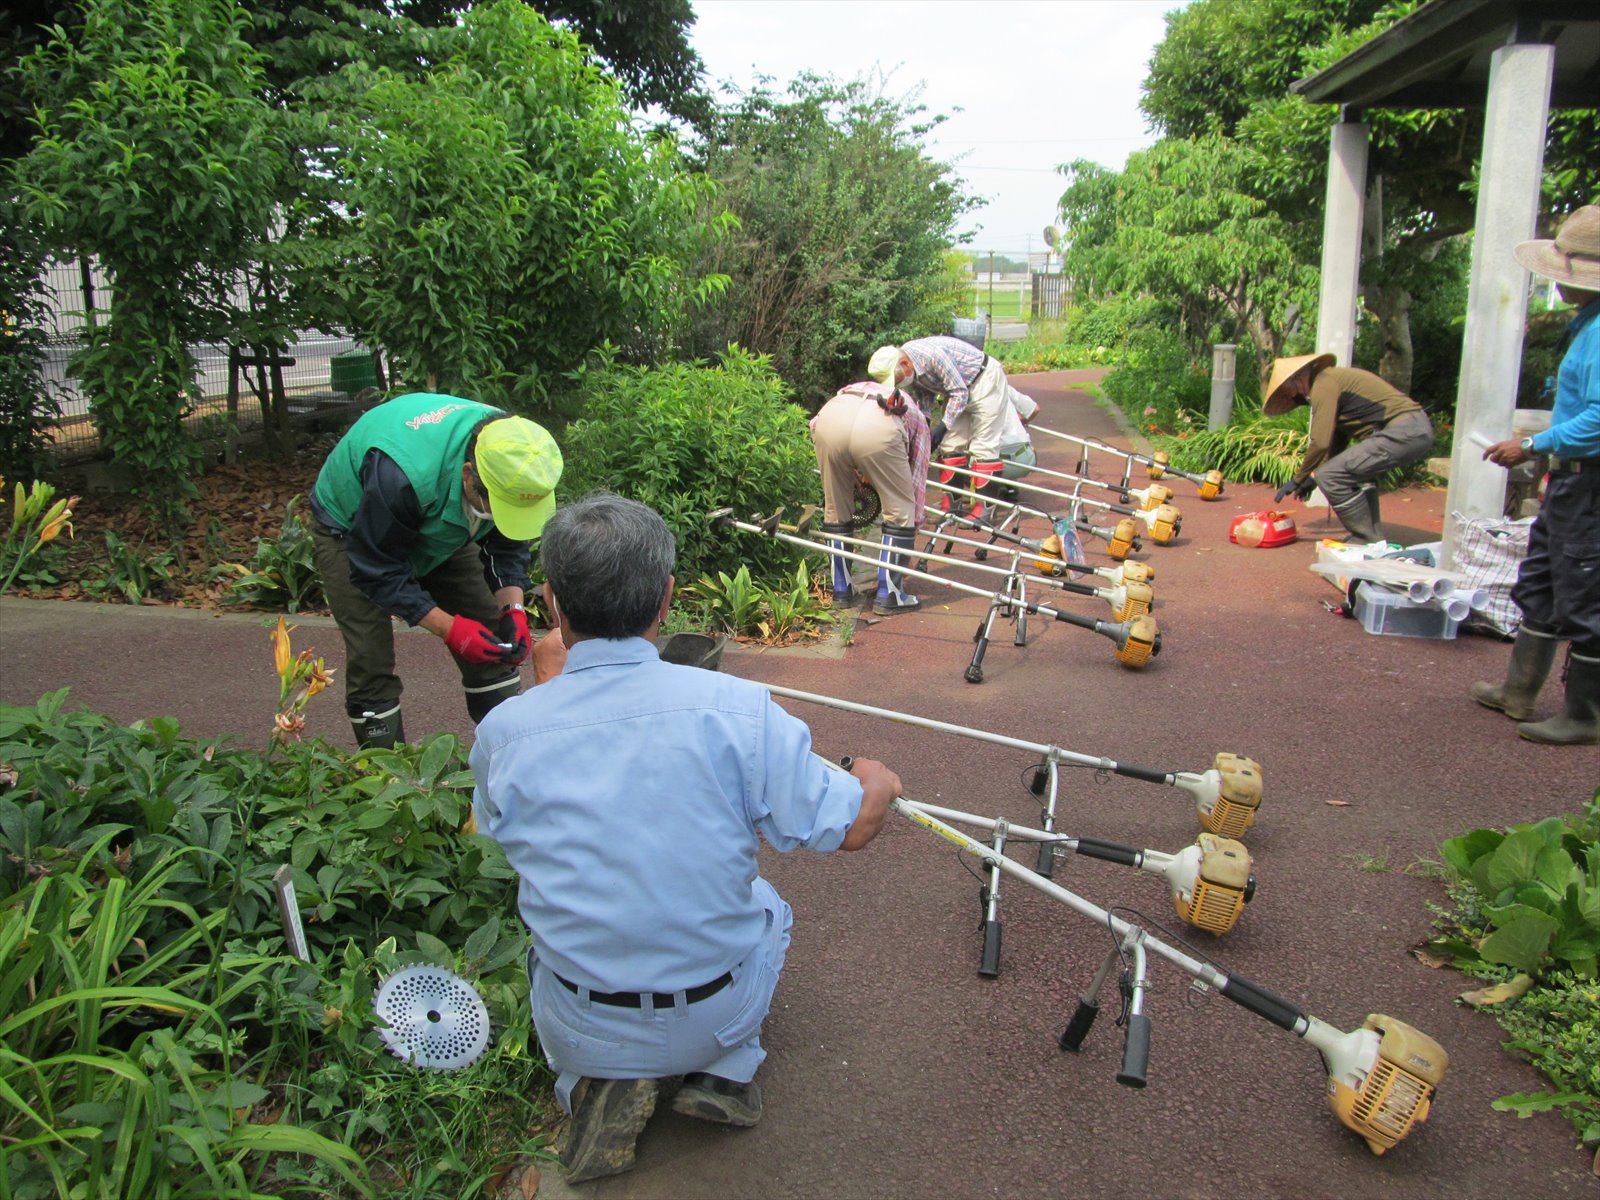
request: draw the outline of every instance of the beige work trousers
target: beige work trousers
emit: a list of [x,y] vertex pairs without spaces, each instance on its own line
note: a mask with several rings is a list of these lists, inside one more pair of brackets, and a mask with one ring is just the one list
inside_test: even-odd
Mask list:
[[921,523],[921,514],[915,510],[914,489],[905,428],[901,421],[884,411],[875,399],[846,392],[835,395],[819,410],[811,425],[816,456],[823,481],[826,521],[837,524],[852,520],[857,473],[864,477],[880,494],[883,524],[916,527]]
[[998,360],[991,358],[968,389],[968,404],[954,420],[946,423],[948,431],[938,452],[939,457],[969,455],[975,461],[994,461],[1001,457],[1000,449],[1010,403],[1008,378]]

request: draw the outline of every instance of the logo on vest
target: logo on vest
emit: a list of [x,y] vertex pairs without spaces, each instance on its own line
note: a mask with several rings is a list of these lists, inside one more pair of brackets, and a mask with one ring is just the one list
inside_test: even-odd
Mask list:
[[405,422],[407,426],[415,430],[424,426],[438,424],[447,416],[458,411],[478,407],[471,404],[458,402],[445,405],[437,409],[419,415]]

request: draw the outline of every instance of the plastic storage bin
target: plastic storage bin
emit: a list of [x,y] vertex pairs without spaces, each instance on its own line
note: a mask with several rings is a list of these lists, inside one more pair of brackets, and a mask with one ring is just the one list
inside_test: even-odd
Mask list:
[[1355,591],[1354,614],[1369,634],[1451,640],[1456,637],[1460,621],[1452,618],[1441,608],[1434,604],[1413,602],[1403,595],[1363,580]]

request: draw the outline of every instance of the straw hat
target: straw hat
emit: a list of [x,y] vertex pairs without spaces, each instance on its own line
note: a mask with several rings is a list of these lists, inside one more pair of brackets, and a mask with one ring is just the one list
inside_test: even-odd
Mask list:
[[1600,291],[1600,206],[1586,205],[1575,210],[1562,224],[1555,238],[1526,241],[1515,245],[1513,252],[1518,262],[1535,274],[1589,291]]
[[1317,371],[1335,364],[1336,360],[1334,354],[1324,353],[1282,358],[1275,360],[1267,388],[1263,409],[1265,415],[1274,416],[1286,413],[1299,402],[1301,397],[1287,393],[1286,385],[1303,371]]

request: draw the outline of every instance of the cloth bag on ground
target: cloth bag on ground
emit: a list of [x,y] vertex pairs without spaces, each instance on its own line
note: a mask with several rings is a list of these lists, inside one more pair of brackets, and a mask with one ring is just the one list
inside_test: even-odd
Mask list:
[[1504,518],[1467,518],[1458,512],[1452,514],[1458,528],[1455,569],[1466,577],[1469,587],[1482,588],[1489,594],[1489,602],[1480,610],[1474,610],[1467,619],[1468,627],[1487,629],[1508,637],[1514,635],[1522,619],[1521,611],[1509,596],[1520,566],[1526,554],[1533,517],[1515,520]]

